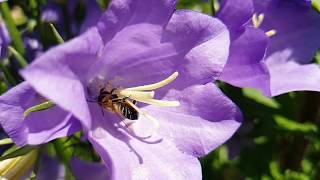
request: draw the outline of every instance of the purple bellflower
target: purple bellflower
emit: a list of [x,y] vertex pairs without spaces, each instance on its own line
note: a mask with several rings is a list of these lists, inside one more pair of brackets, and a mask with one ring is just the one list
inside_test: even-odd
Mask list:
[[8,50],[7,49],[11,41],[11,39],[8,32],[6,27],[4,23],[2,22],[0,22],[0,59],[5,58],[7,56],[8,52]]
[[217,17],[223,21],[229,28],[231,36],[231,41],[229,57],[228,61],[219,79],[235,86],[255,88],[265,92],[265,94],[270,95],[269,86],[269,75],[268,70],[264,61],[265,52],[268,44],[268,38],[262,30],[249,26],[245,25],[250,22],[254,12],[254,6],[252,0],[244,0],[240,1],[234,0],[224,0],[221,5],[221,9],[217,15]]
[[318,65],[311,63],[316,51],[320,46],[318,39],[320,26],[320,16],[308,6],[308,1],[304,1],[304,5],[300,5],[302,1],[254,0],[246,0],[240,4],[235,2],[235,0],[225,0],[218,16],[223,22],[227,24],[231,32],[236,39],[231,42],[229,60],[220,79],[236,86],[256,88],[260,90],[267,96],[274,96],[293,91],[305,90],[320,91],[320,70]]
[[264,14],[264,19],[259,27],[261,29],[265,31],[269,30],[271,28],[275,30],[276,34],[270,38],[270,43],[266,53],[265,59],[270,75],[270,88],[272,96],[292,91],[307,90],[316,91],[320,91],[320,67],[312,62],[316,52],[320,46],[319,36],[320,22],[320,15],[310,7],[302,5],[298,3],[287,0],[279,1],[273,0],[264,2],[256,0],[255,2],[255,11],[260,14]]
[[[52,49],[42,55],[20,74],[27,80],[0,97],[0,122],[5,130],[18,145],[45,143],[53,139],[71,134],[79,130],[81,126],[89,140],[104,161],[108,175],[112,179],[201,179],[201,167],[197,158],[205,155],[229,139],[241,124],[242,116],[237,106],[222,93],[212,82],[217,79],[227,61],[230,41],[228,29],[220,20],[193,11],[183,10],[175,11],[175,0],[115,0],[110,3],[108,11],[104,13],[97,25],[76,38]],[[97,97],[104,91],[111,92],[121,99],[125,98],[130,102],[137,101],[138,105],[131,105],[139,114],[138,120],[123,120],[120,114],[97,105]],[[32,113],[24,119],[23,113],[27,108],[39,103],[43,99],[51,99],[56,105],[53,109]]]

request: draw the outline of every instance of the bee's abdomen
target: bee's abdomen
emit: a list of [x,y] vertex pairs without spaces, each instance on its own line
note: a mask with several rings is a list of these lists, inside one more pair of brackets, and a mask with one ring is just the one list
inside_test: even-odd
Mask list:
[[135,109],[131,107],[126,105],[127,104],[119,104],[119,108],[122,115],[128,119],[133,120],[137,120],[139,115],[139,114]]

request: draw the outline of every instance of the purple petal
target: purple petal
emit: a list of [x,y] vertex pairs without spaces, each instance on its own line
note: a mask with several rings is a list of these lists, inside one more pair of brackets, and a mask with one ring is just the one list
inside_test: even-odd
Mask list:
[[260,0],[255,0],[255,6],[257,11],[265,14],[265,19],[262,24],[261,28],[265,31],[267,31],[271,29],[275,29],[278,33],[270,38],[270,44],[269,48],[267,52],[266,61],[282,62],[293,61],[302,63],[306,63],[311,62],[317,50],[320,46],[320,36],[319,32],[320,26],[320,18],[319,14],[312,9],[298,5],[290,1],[268,1],[268,3],[260,3]]
[[96,61],[97,54],[102,44],[100,37],[96,29],[94,28],[84,34],[60,46],[54,48],[48,51],[37,59],[31,65],[21,72],[22,76],[26,79],[35,90],[48,99],[53,101],[64,109],[71,113],[85,124],[85,125],[90,126],[90,115],[87,106],[84,89],[80,80],[82,79],[87,68]]
[[242,1],[236,0],[223,0],[222,2],[221,9],[217,15],[217,17],[225,23],[228,27],[232,35],[230,36],[234,37],[235,33],[239,31],[241,26],[242,26],[251,19],[252,16],[254,11],[254,8],[252,0],[240,0]]
[[294,0],[301,5],[309,7],[311,7],[312,3],[312,0]]
[[[238,128],[241,125],[242,117],[241,113],[238,107],[229,99],[212,83],[209,83],[205,85],[197,85],[189,87],[181,91],[173,90],[169,91],[164,99],[174,99],[180,101],[181,106],[177,108],[170,108],[150,106],[143,108],[144,111],[158,120],[160,125],[158,132],[160,136],[173,142],[181,151],[196,157],[200,157],[210,152],[222,144],[230,138]],[[141,128],[136,128],[137,134],[139,130],[145,131],[149,129],[141,124]]]
[[99,5],[96,1],[92,2],[92,0],[87,0],[85,1],[86,7],[86,16],[84,20],[81,25],[80,29],[80,33],[82,33],[86,31],[88,29],[96,25],[100,18],[102,14],[102,10]]
[[65,167],[56,159],[47,155],[43,155],[41,159],[41,165],[39,171],[37,175],[37,180],[61,180],[65,179]]
[[270,95],[270,87],[269,82],[270,80],[269,73],[264,61],[263,62],[268,43],[268,38],[263,31],[250,27],[246,27],[245,32],[236,39],[231,43],[229,59],[219,79],[235,86],[242,87],[247,87],[259,89],[265,93],[266,95]]
[[274,96],[293,91],[304,91],[302,90],[320,91],[320,70],[319,65],[313,64],[309,64],[303,65],[293,62],[289,62],[282,64],[275,64],[277,65],[268,64],[268,68],[270,69],[271,79],[271,87],[272,95]]
[[272,96],[292,91],[307,90],[319,91],[318,82],[320,78],[319,69],[317,65],[306,65],[311,62],[317,50],[320,46],[320,41],[318,40],[320,37],[319,31],[320,27],[320,17],[313,9],[303,6],[291,1],[267,1],[263,3],[257,0],[255,4],[257,11],[265,14],[265,20],[264,20],[261,28],[265,31],[272,29],[276,30],[277,34],[271,37],[269,47],[266,56],[266,60],[271,77],[271,86]]
[[114,114],[107,113],[103,116],[99,108],[96,106],[91,108],[91,112],[94,120],[92,129],[88,133],[89,140],[100,155],[105,163],[109,176],[113,179],[121,179],[125,180],[138,179],[201,179],[201,167],[199,162],[196,158],[183,153],[175,147],[173,143],[164,139],[161,141],[146,143],[134,138],[121,128],[117,127],[119,120]]
[[41,103],[40,97],[31,87],[28,83],[24,82],[10,90],[6,93],[0,97],[0,121],[1,125],[6,132],[14,141],[14,142],[20,146],[27,144],[31,144],[32,145],[45,143],[53,139],[66,136],[72,134],[76,132],[81,128],[79,123],[73,118],[71,113],[66,112],[57,106],[47,110],[31,114],[25,118],[23,116],[24,111],[28,108]]
[[113,0],[109,5],[108,9],[103,15],[98,25],[101,35],[104,41],[107,42],[124,27],[140,23],[153,24],[163,25],[167,23],[171,16],[175,8],[176,0]]
[[105,166],[103,164],[99,163],[87,162],[74,158],[71,162],[72,170],[74,175],[77,179],[78,180],[86,180],[90,179],[99,180],[104,180],[109,179],[109,176],[107,174],[107,170]]
[[117,84],[123,87],[128,87],[157,82],[167,77],[175,71],[180,73],[179,79],[175,83],[175,87],[180,88],[197,83],[205,83],[211,81],[216,78],[222,70],[228,56],[229,38],[229,34],[227,29],[219,20],[203,14],[192,11],[176,11],[173,15],[169,22],[165,27],[144,23],[137,24],[125,27],[107,44],[99,61],[91,68],[88,77],[95,77],[99,76],[107,78],[105,80],[114,80],[111,78],[118,77]]

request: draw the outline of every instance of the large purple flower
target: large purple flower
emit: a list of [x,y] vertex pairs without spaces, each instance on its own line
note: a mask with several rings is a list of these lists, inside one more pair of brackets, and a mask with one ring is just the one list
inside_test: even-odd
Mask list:
[[[201,179],[201,168],[197,158],[206,154],[220,145],[228,139],[240,125],[242,117],[238,108],[212,83],[220,74],[227,60],[229,49],[229,33],[226,27],[218,20],[209,16],[195,12],[183,10],[175,12],[175,0],[113,0],[110,5],[108,11],[104,13],[96,27],[92,28],[82,35],[45,53],[21,73],[27,82],[13,89],[0,98],[1,105],[0,121],[4,128],[20,145],[42,143],[54,138],[74,132],[78,127],[76,123],[80,122],[88,138],[104,161],[111,179]],[[135,108],[140,115],[138,120],[123,120],[115,113],[105,110],[95,102],[88,102],[96,98],[102,88],[113,89],[116,96],[130,101],[135,100],[139,103]],[[38,113],[33,113],[26,120],[22,121],[22,113],[26,108],[38,102],[29,103],[26,99],[35,97],[35,91],[47,99],[51,100],[57,104],[56,108]],[[60,112],[61,117],[57,118],[53,113]],[[41,117],[42,122],[37,121],[36,116]],[[35,90],[31,89],[29,83]],[[41,113],[52,113],[46,115]]]
[[[247,0],[240,4],[235,3],[234,0],[226,0],[219,16],[228,26],[232,30],[237,33],[246,30],[242,35],[234,35],[238,38],[231,43],[230,54],[229,60],[220,79],[238,87],[248,87],[260,89],[265,95],[274,96],[292,91],[307,90],[320,91],[319,81],[320,79],[320,73],[318,65],[310,64],[316,51],[320,46],[318,29],[320,29],[320,16],[310,8],[310,1],[289,1],[285,0],[281,1],[275,0]],[[259,29],[255,29],[251,26],[259,27]],[[230,13],[229,9],[235,10]],[[269,35],[269,45],[267,35]],[[261,30],[267,34],[261,33]],[[251,23],[252,18],[253,24]]]

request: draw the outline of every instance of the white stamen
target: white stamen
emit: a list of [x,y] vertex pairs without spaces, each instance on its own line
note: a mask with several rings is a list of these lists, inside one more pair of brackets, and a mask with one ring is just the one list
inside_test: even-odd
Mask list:
[[259,28],[263,22],[264,21],[264,17],[265,17],[263,13],[262,13],[258,15],[255,13],[254,13],[252,17],[252,21],[253,25],[255,28]]
[[167,85],[176,79],[179,74],[178,72],[174,72],[173,74],[166,79],[157,83],[147,85],[139,86],[125,89],[123,90],[137,91],[154,90],[162,87]]
[[273,29],[271,30],[270,30],[265,33],[268,37],[272,37],[272,36],[276,35],[277,31]]
[[168,107],[175,107],[180,106],[180,102],[178,101],[167,101],[163,100],[151,99],[134,99],[140,102],[152,105],[154,105]]
[[122,90],[117,93],[121,96],[126,97],[128,97],[132,99],[152,99],[154,97],[155,93],[154,91],[144,92],[138,91],[126,90]]

